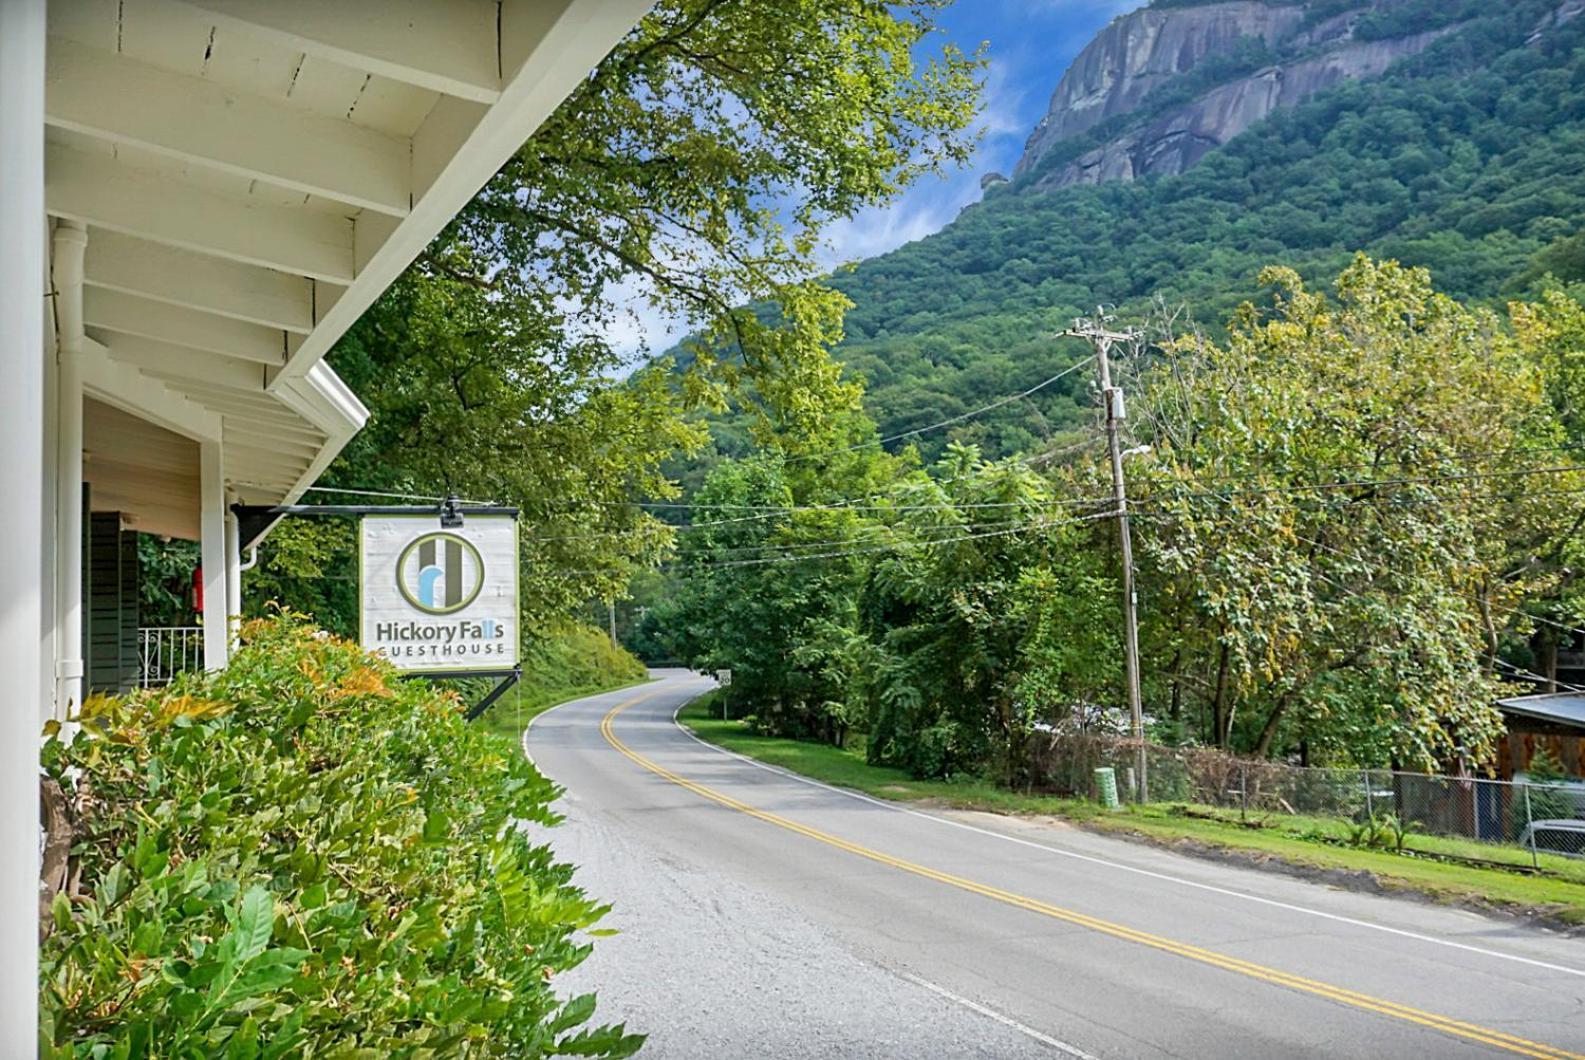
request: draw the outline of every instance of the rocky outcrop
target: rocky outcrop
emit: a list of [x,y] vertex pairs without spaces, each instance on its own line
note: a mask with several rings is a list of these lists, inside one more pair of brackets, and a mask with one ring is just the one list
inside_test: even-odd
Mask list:
[[1537,44],[1545,38],[1548,32],[1565,24],[1585,13],[1585,0],[1563,0],[1555,11],[1545,17],[1532,34],[1528,42],[1531,46]]
[[1446,30],[1388,41],[1356,42],[1290,65],[1274,66],[1213,89],[1200,98],[1043,175],[1038,185],[1046,188],[1138,179],[1148,175],[1177,175],[1197,163],[1206,154],[1234,138],[1279,109],[1292,106],[1343,81],[1381,75],[1393,62],[1421,51]]
[[1150,92],[1199,65],[1204,59],[1230,51],[1242,38],[1258,38],[1271,46],[1295,33],[1305,17],[1301,7],[1267,5],[1259,0],[1238,1],[1187,8],[1143,9],[1116,20],[1082,51],[1056,88],[1047,117],[1035,128],[1014,176],[1020,175],[1055,143],[1084,133],[1104,121],[1135,110]]
[[[1059,84],[1047,115],[1031,135],[1014,177],[1042,169],[1037,184],[1042,188],[1177,174],[1271,114],[1346,80],[1378,76],[1397,61],[1420,52],[1446,30],[1387,40],[1355,40],[1352,33],[1361,13],[1394,0],[1360,0],[1358,7],[1311,24],[1308,4],[1231,0],[1186,6],[1147,7],[1114,21],[1082,52]],[[1206,88],[1198,97],[1165,108],[1151,95],[1210,60],[1252,55],[1276,60],[1265,67]],[[1061,164],[1040,164],[1055,149],[1071,157],[1075,138],[1095,137],[1099,125],[1123,118],[1124,131]]]

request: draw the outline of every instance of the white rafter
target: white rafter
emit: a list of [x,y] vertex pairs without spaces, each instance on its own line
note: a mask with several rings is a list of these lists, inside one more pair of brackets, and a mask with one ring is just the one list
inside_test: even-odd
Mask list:
[[174,306],[103,288],[87,287],[84,292],[84,319],[88,325],[124,335],[135,336],[192,350],[218,354],[224,359],[235,359],[278,367],[284,363],[289,349],[301,342],[301,336],[188,308]]
[[131,235],[232,260],[341,284],[350,283],[355,275],[353,260],[354,221],[331,214],[263,203],[249,203],[165,179],[124,164],[109,155],[50,144],[46,151],[46,198],[50,213]]
[[410,142],[357,125],[236,91],[204,78],[178,74],[57,37],[49,42],[46,123],[111,142],[139,147],[167,156],[399,217],[407,214],[412,202]]
[[82,358],[84,391],[92,397],[177,433],[196,440],[219,440],[223,433],[223,419],[218,413],[131,366],[114,360],[105,348],[96,342],[89,340],[84,343]]
[[110,333],[92,326],[89,333],[105,345],[111,357],[150,374],[180,382],[202,382],[243,392],[252,391],[262,397],[267,373],[266,365],[234,358],[218,356],[133,335]]
[[48,52],[46,180],[49,213],[89,226],[81,300],[85,325],[104,345],[97,370],[169,409],[195,409],[226,424],[227,472],[250,484],[247,495],[296,500],[368,418],[367,410],[322,360],[332,346],[639,19],[651,0],[140,0],[78,8],[53,22]]
[[490,104],[500,98],[501,74],[499,63],[498,4],[493,0],[270,0],[185,0],[191,6],[223,24],[271,38],[299,50],[378,75],[450,95]]
[[85,284],[304,335],[313,329],[316,302],[328,302],[326,294],[342,290],[310,279],[252,265],[246,265],[155,243],[105,229],[92,229],[86,250]]
[[[286,376],[323,357],[331,345],[411,263],[570,92],[644,14],[652,0],[504,0],[500,15],[505,51],[516,63],[497,103],[481,113],[457,101],[442,100],[413,139],[417,185],[425,189],[409,216],[371,256],[358,255],[359,280],[322,318],[322,324],[289,361]],[[229,6],[241,6],[248,0],[224,0]],[[293,0],[289,8],[311,0]],[[206,7],[221,0],[205,0]]]

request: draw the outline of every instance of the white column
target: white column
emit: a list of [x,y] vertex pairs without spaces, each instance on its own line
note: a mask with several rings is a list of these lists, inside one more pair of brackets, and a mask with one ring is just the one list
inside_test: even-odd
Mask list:
[[201,544],[204,608],[202,619],[205,669],[210,670],[224,669],[229,657],[228,627],[226,499],[222,444],[218,441],[205,441],[200,444]]
[[56,479],[55,530],[56,597],[55,604],[57,643],[55,716],[62,720],[83,702],[84,684],[82,583],[84,562],[83,549],[83,365],[82,279],[87,230],[79,222],[58,221],[53,240],[52,271],[58,332],[56,443],[55,475]]
[[39,506],[46,503],[43,480],[43,393],[45,264],[41,228],[45,218],[43,142],[45,35],[45,0],[0,0],[0,369],[4,380],[0,396],[0,495],[10,499],[6,556],[0,567],[0,671],[8,685],[0,709],[0,956],[0,1056],[36,1056],[39,812],[38,807],[39,711],[47,691],[40,687],[43,541]]
[[225,517],[226,541],[226,601],[228,621],[228,640],[234,642],[240,627],[240,617],[242,612],[240,536],[240,527],[236,515],[228,510]]

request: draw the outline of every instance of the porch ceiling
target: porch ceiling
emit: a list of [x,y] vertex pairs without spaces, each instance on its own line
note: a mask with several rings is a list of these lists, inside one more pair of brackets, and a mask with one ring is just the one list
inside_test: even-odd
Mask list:
[[199,443],[120,409],[89,399],[84,407],[84,480],[89,483],[90,507],[96,511],[118,511],[125,514],[127,528],[190,540],[200,539]]
[[141,393],[222,429],[227,477],[237,498],[254,504],[296,499],[366,419],[366,410],[321,360],[332,345],[649,7],[647,0],[55,0],[49,4],[46,173],[48,212],[87,225],[83,310],[92,355],[104,363],[85,377],[95,395],[138,413]]

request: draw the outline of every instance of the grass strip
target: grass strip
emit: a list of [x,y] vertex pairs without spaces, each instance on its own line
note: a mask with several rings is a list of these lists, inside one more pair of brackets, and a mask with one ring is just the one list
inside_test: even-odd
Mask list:
[[526,687],[520,684],[507,692],[475,722],[491,732],[516,741],[521,738],[523,730],[534,717],[552,708],[573,700],[650,683],[652,679],[646,677],[634,680],[621,680],[575,686],[539,687]]
[[[978,778],[944,781],[919,780],[898,769],[872,765],[856,750],[755,734],[741,722],[712,716],[709,697],[685,707],[678,719],[700,738],[729,750],[828,783],[889,800],[923,802],[944,808],[1063,819],[1095,830],[1142,838],[1192,853],[1232,854],[1247,863],[1302,872],[1366,873],[1383,888],[1465,906],[1521,915],[1561,925],[1585,925],[1585,861],[1542,855],[1543,874],[1526,874],[1530,855],[1523,849],[1422,835],[1410,836],[1405,853],[1348,846],[1347,822],[1279,815],[1253,816],[1250,824],[1215,808],[1151,805],[1108,812],[1092,802],[1015,792]],[[1434,860],[1436,855],[1513,862],[1515,870]]]

